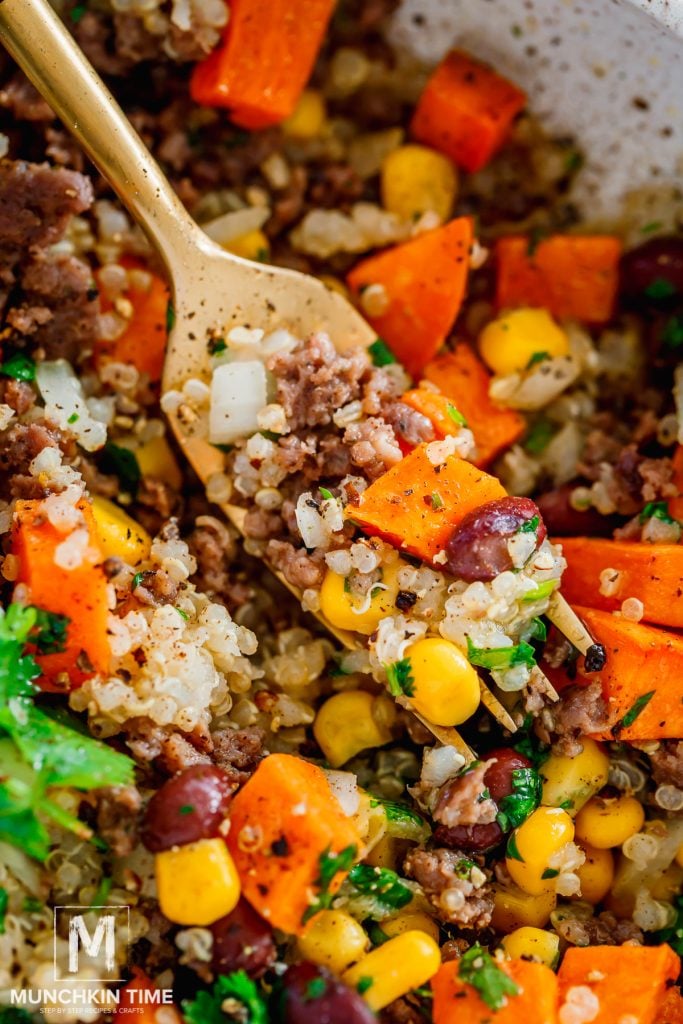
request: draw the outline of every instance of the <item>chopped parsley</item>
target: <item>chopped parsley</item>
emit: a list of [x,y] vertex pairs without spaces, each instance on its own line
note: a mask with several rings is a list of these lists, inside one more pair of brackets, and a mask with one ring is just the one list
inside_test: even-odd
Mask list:
[[412,666],[409,658],[407,657],[399,661],[385,666],[390,693],[394,696],[399,696],[404,695],[410,697],[414,696],[414,678],[412,674]]
[[216,338],[212,338],[208,343],[209,354],[215,356],[225,351],[228,347],[225,338],[221,337]]
[[12,1006],[0,1007],[0,1024],[33,1024],[34,1018],[21,1008]]
[[44,905],[40,900],[29,897],[25,897],[22,903],[22,911],[26,913],[38,913],[43,909]]
[[639,522],[642,524],[651,518],[655,518],[665,523],[673,525],[677,525],[677,521],[669,513],[667,503],[663,502],[651,502],[647,503],[639,515]]
[[318,891],[317,899],[306,909],[301,922],[305,923],[320,910],[327,909],[331,906],[333,895],[330,891],[330,887],[336,875],[342,871],[348,871],[351,867],[356,856],[357,850],[355,845],[351,844],[337,854],[331,854],[329,846],[318,858],[319,872],[314,884]]
[[145,574],[144,571],[138,571],[134,576],[132,580],[131,587],[132,591],[142,584],[144,579]]
[[545,622],[539,617],[535,617],[526,624],[521,636],[524,641],[536,640],[542,642],[546,640],[547,636],[547,628]]
[[371,809],[382,805],[387,821],[387,833],[398,838],[409,839],[416,842],[423,842],[430,836],[430,828],[426,821],[416,812],[404,804],[378,798],[372,796],[370,804]]
[[504,671],[518,665],[524,665],[531,669],[535,664],[535,651],[531,645],[523,641],[516,645],[500,648],[476,648],[468,635],[467,640],[467,655],[471,664],[493,671]]
[[468,858],[462,858],[454,865],[454,872],[457,877],[462,880],[468,880],[473,869],[477,864]]
[[450,419],[458,425],[463,427],[467,427],[467,421],[463,414],[457,409],[458,408],[449,401],[447,404],[447,413]]
[[319,489],[321,495],[323,499],[328,500],[334,500],[334,496],[332,492],[327,488],[321,486]]
[[550,596],[559,585],[559,579],[554,579],[545,581],[526,593],[521,599],[522,603],[531,603],[542,600]]
[[80,418],[78,413],[77,412],[73,412],[67,419],[67,423],[71,425],[72,424],[76,423],[79,419]]
[[512,748],[527,758],[532,764],[536,770],[547,760],[550,755],[550,748],[544,744],[532,733],[529,730],[532,720],[530,715],[521,728],[526,731]]
[[542,876],[541,875],[542,880],[548,880],[553,879],[559,876],[559,869],[548,868],[543,871]]
[[109,895],[113,886],[113,878],[109,876],[103,876],[100,881],[92,900],[92,906],[95,907],[106,906],[107,904]]
[[667,320],[662,329],[661,338],[662,344],[669,349],[677,349],[683,346],[683,314],[674,314]]
[[362,894],[374,896],[377,900],[386,906],[395,909],[400,909],[408,904],[413,898],[414,892],[401,881],[397,873],[391,869],[361,864],[357,864],[351,870],[348,877],[349,882]]
[[535,768],[518,768],[513,770],[511,775],[512,793],[498,800],[498,812],[496,819],[502,830],[507,831],[512,828],[518,828],[540,804],[542,787],[541,780]]
[[667,928],[654,932],[652,936],[655,942],[658,944],[668,943],[679,956],[683,956],[683,895],[679,895],[674,899],[674,904],[677,914],[675,921]]
[[357,983],[356,988],[357,992],[361,995],[365,994],[372,986],[374,983],[374,979],[369,976],[362,976]]
[[507,1004],[507,996],[514,996],[519,994],[520,990],[516,983],[501,969],[489,952],[482,948],[479,943],[475,943],[459,960],[459,977],[476,989],[483,1002],[492,1010],[497,1011]]
[[5,920],[8,908],[9,899],[7,891],[4,887],[0,887],[0,935],[5,934]]
[[655,278],[644,290],[644,294],[649,298],[656,302],[670,298],[677,294],[677,290],[673,283],[666,278]]
[[519,851],[516,840],[516,836],[514,832],[512,832],[509,837],[506,847],[506,857],[524,863],[524,859]]
[[623,717],[612,729],[613,733],[628,728],[633,724],[649,703],[655,694],[657,690],[652,690],[642,695],[636,700]]
[[188,621],[189,619],[189,614],[182,609],[176,606],[174,606],[176,611],[181,617],[183,620]]
[[[188,1024],[225,1024],[226,1019],[236,1019],[239,1012],[239,1019],[246,1024],[270,1024],[266,1004],[256,984],[243,969],[227,975],[219,975],[211,991],[199,991],[193,1000],[184,1000],[182,1004],[184,1019]],[[236,1013],[228,1015],[223,1009],[224,1003],[233,1002],[242,1006],[235,1008]]]
[[383,367],[397,362],[395,357],[383,339],[378,336],[375,341],[367,347],[374,366],[379,367]]
[[663,223],[660,221],[652,221],[642,226],[640,230],[641,234],[647,235],[659,230],[663,227]]
[[548,238],[550,233],[547,227],[538,225],[531,229],[528,237],[527,246],[527,256],[531,259],[535,254],[537,249],[544,239]]
[[75,6],[72,9],[69,16],[71,21],[75,24],[79,23],[83,17],[87,10],[87,5],[84,3],[80,3]]
[[20,381],[29,382],[35,380],[36,370],[35,362],[29,357],[18,352],[0,365],[0,374],[13,378]]
[[67,616],[49,612],[43,609],[35,608],[35,624],[29,635],[29,642],[34,645],[41,654],[59,653],[65,650],[69,620]]
[[544,418],[539,418],[533,425],[529,431],[523,443],[525,450],[532,454],[541,454],[547,446],[555,433],[555,429],[552,423],[548,420]]
[[431,506],[433,510],[437,510],[444,507],[444,503],[441,497],[438,492],[434,491],[431,495]]
[[581,169],[584,163],[584,157],[582,153],[576,150],[573,150],[567,154],[564,164],[565,171],[570,174],[574,173]]
[[549,352],[545,351],[539,351],[532,354],[527,363],[525,369],[529,370],[539,363],[552,359]]
[[536,533],[540,523],[540,519],[539,515],[534,515],[533,517],[522,524],[517,531],[517,533],[525,534],[530,533]]
[[33,682],[41,673],[30,649],[60,650],[66,619],[49,615],[34,607],[11,604],[0,616],[0,780],[0,839],[15,845],[37,860],[46,860],[50,847],[45,818],[85,839],[92,839],[92,830],[53,798],[53,791],[59,788],[94,789],[106,785],[126,785],[133,781],[133,764],[130,759],[35,706],[34,699],[38,692]]
[[195,812],[195,806],[191,804],[183,804],[179,809],[179,815],[187,815]]
[[324,995],[327,990],[327,985],[325,979],[321,977],[312,978],[305,986],[305,999],[309,1001],[317,999]]
[[170,333],[175,325],[176,321],[176,314],[174,305],[172,300],[170,298],[167,304],[165,323],[167,332]]
[[114,475],[118,478],[123,491],[135,496],[142,478],[142,473],[135,454],[132,450],[115,444],[108,441],[103,447],[100,458],[100,468],[103,473]]

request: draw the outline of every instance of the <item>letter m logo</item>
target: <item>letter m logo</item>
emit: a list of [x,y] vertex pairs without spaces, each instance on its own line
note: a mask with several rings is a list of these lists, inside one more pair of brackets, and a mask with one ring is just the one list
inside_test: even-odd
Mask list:
[[121,980],[119,976],[125,968],[128,939],[129,907],[93,907],[64,906],[54,908],[54,980],[64,980],[82,975],[92,980],[106,981]]

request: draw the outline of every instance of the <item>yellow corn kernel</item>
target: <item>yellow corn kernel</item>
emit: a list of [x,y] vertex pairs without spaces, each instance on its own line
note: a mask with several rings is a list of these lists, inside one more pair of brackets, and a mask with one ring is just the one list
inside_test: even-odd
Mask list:
[[648,884],[649,892],[653,899],[664,902],[673,903],[675,898],[680,895],[683,884],[683,869],[675,859],[670,866],[652,879]]
[[410,930],[391,939],[370,953],[343,974],[342,980],[354,990],[361,981],[363,986],[368,985],[363,994],[366,1001],[372,1010],[378,1011],[409,991],[426,983],[438,971],[441,961],[439,946],[436,941],[422,931]]
[[606,849],[621,846],[626,840],[640,831],[645,819],[645,813],[642,805],[634,796],[622,796],[611,799],[596,797],[591,798],[578,814],[576,820],[576,834],[580,840],[599,849]]
[[117,557],[132,566],[136,566],[149,557],[151,540],[147,532],[119,506],[101,496],[95,495],[92,500],[93,514],[97,525],[100,547],[105,557]]
[[580,881],[580,895],[581,899],[593,905],[601,902],[610,890],[613,882],[615,868],[613,855],[609,849],[598,849],[582,842],[581,847],[585,854],[585,862],[576,871]]
[[329,289],[338,293],[351,302],[351,296],[349,291],[343,281],[332,275],[320,275],[319,280]]
[[393,736],[385,706],[389,699],[384,695],[374,695],[366,691],[350,690],[338,693],[326,700],[317,713],[313,728],[314,735],[326,758],[333,768],[339,767],[360,751],[370,748],[379,747],[391,741]]
[[340,974],[363,957],[369,945],[368,937],[361,925],[350,915],[340,910],[323,910],[313,918],[303,935],[298,938],[297,943],[299,951],[304,958],[329,969],[336,974]]
[[473,715],[480,703],[480,684],[478,675],[460,649],[450,641],[434,636],[419,640],[408,648],[406,655],[410,662],[412,681],[410,702],[417,712],[434,724],[442,726],[454,726],[463,723]]
[[555,933],[537,927],[523,926],[505,936],[501,942],[501,946],[509,959],[532,959],[545,964],[552,969],[556,966],[559,958],[559,936]]
[[384,834],[375,844],[364,859],[364,863],[374,867],[384,867],[397,870],[402,862],[408,847],[406,841],[393,836]]
[[178,491],[182,488],[183,478],[179,467],[170,445],[166,437],[162,435],[151,439],[134,451],[142,474],[146,476],[150,476],[163,481]]
[[677,864],[681,867],[683,867],[683,845],[680,846],[676,854],[675,860]]
[[229,252],[245,259],[261,262],[267,262],[270,254],[270,244],[266,235],[259,229],[254,229],[227,242],[223,243],[223,248]]
[[399,560],[384,568],[381,584],[387,589],[372,588],[371,597],[355,595],[347,590],[346,578],[328,569],[322,584],[319,597],[321,614],[335,627],[369,635],[373,633],[382,619],[393,611],[399,588],[397,576],[399,569],[405,564]]
[[502,315],[485,326],[479,338],[479,347],[483,359],[494,373],[503,376],[526,369],[533,358],[545,355],[552,358],[567,355],[569,348],[568,337],[546,310],[538,308],[521,308]]
[[240,895],[240,880],[232,858],[222,838],[202,840],[158,853],[155,857],[155,868],[158,898],[162,913],[172,922],[183,925],[206,926],[231,912],[238,902]]
[[548,806],[563,807],[573,818],[593,794],[597,792],[607,783],[609,771],[609,758],[594,740],[582,737],[583,751],[574,757],[552,754],[539,770],[543,783],[542,804]]
[[302,93],[294,111],[282,124],[282,129],[285,135],[295,138],[306,139],[314,137],[319,134],[325,121],[326,113],[325,104],[322,94],[315,90],[307,89]]
[[[510,875],[518,886],[531,895],[537,895],[555,888],[555,876],[543,877],[552,871],[550,859],[566,845],[574,839],[574,822],[564,810],[558,808],[538,807],[511,836],[506,857],[506,865]],[[516,847],[516,854],[511,853]]]
[[493,927],[500,932],[509,932],[521,926],[529,926],[541,928],[546,925],[552,912],[556,908],[557,898],[555,891],[547,891],[535,896],[529,894],[516,887],[494,885],[494,906],[492,918]]
[[410,911],[409,909],[393,917],[382,921],[380,926],[385,935],[392,938],[412,930],[422,931],[438,943],[440,935],[439,925],[433,918],[423,911]]
[[427,147],[415,144],[409,144],[396,148],[384,158],[381,170],[381,193],[383,207],[407,221],[417,220],[426,211],[436,212],[443,223],[450,217],[457,194],[458,178],[456,167],[447,157]]

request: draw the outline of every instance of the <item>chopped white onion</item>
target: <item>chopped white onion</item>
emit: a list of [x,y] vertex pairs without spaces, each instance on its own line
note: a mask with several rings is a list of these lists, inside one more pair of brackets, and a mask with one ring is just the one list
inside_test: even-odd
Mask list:
[[252,206],[229,212],[202,224],[202,228],[209,237],[220,245],[224,245],[252,231],[260,229],[270,216],[271,210],[266,206]]
[[258,360],[224,364],[216,368],[213,374],[211,385],[211,400],[209,420],[209,441],[214,444],[229,444],[240,438],[258,430],[258,414],[267,401],[267,384],[265,366]]
[[445,745],[425,750],[421,774],[421,782],[423,786],[430,788],[439,788],[447,781],[458,773],[465,763],[463,756],[453,746]]
[[325,774],[332,793],[338,801],[345,815],[352,816],[359,810],[360,798],[356,775],[351,772],[332,770],[325,770]]
[[106,425],[93,417],[88,406],[80,383],[69,363],[62,359],[54,361],[45,361],[36,365],[36,382],[45,403],[45,415],[61,429],[71,432],[86,451],[96,451],[105,444],[107,436]]

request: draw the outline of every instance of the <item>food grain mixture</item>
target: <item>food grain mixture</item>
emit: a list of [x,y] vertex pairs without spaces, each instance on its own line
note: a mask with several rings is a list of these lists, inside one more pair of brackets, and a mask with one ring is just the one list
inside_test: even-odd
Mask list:
[[[570,140],[547,137],[517,85],[455,46],[437,67],[424,67],[386,42],[394,0],[310,0],[264,5],[262,0],[60,0],[57,12],[118,99],[193,217],[228,253],[312,274],[356,304],[377,335],[370,347],[350,349],[324,330],[305,337],[248,323],[206,340],[211,373],[165,388],[162,362],[175,311],[158,255],[34,89],[5,55],[0,60],[0,573],[0,1024],[139,1019],[144,1024],[508,1024],[675,1024],[683,1019],[679,980],[683,938],[683,241],[675,205],[657,221],[597,232],[582,223],[569,195],[583,158]],[[181,410],[223,462],[203,487],[181,455],[168,423]],[[109,948],[102,928],[125,911],[128,935]],[[223,514],[226,503],[243,514],[243,536]],[[88,955],[73,962],[77,928]]]

